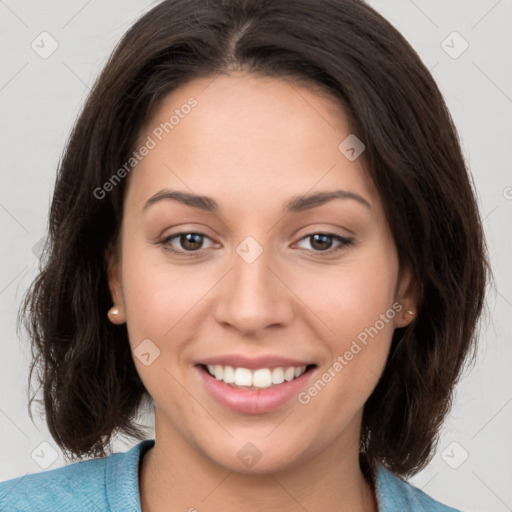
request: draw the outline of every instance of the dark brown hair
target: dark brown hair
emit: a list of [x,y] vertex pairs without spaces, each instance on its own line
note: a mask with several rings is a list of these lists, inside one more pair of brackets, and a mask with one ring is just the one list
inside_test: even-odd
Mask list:
[[41,271],[26,296],[20,312],[31,338],[33,355],[28,384],[35,367],[43,392],[47,426],[56,443],[73,458],[104,456],[112,434],[127,434],[140,440],[146,436],[133,417],[152,400],[139,377],[131,354],[126,327],[111,325],[106,314],[112,303],[106,277],[105,254],[117,241],[127,180],[122,180],[100,200],[93,194],[131,157],[140,131],[163,96],[193,79],[237,70],[313,85],[338,99],[349,117],[352,130],[365,143],[364,164],[381,197],[402,265],[409,265],[418,281],[420,297],[417,317],[408,328],[396,329],[384,373],[365,405],[360,449],[372,466],[378,461],[400,476],[414,475],[431,460],[441,424],[451,406],[453,391],[467,360],[475,357],[478,321],[483,305],[486,282],[491,273],[473,186],[460,147],[457,133],[438,87],[414,50],[389,22],[360,0],[165,0],[146,13],[122,38],[96,82],[72,132],[58,170],[49,219],[49,235],[41,262]]

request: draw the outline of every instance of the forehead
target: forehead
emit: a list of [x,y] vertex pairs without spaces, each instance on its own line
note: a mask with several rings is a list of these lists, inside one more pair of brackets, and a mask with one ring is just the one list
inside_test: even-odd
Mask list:
[[261,204],[279,201],[298,194],[320,190],[345,188],[374,200],[379,200],[363,165],[363,157],[351,162],[338,147],[351,133],[351,127],[342,107],[334,98],[325,93],[319,95],[290,80],[239,73],[230,75],[220,75],[193,80],[169,94],[161,101],[140,133],[138,147],[151,139],[153,147],[137,165],[130,178],[133,182],[129,195],[139,204],[163,187],[178,189],[218,197],[222,207],[223,199],[249,207],[248,197]]

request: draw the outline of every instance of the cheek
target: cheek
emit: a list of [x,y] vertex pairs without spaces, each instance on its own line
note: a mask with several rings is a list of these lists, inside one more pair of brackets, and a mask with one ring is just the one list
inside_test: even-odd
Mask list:
[[127,317],[130,325],[137,335],[152,336],[158,339],[162,339],[175,333],[184,322],[179,323],[194,307],[215,283],[211,274],[197,267],[195,271],[185,270],[185,267],[173,266],[164,263],[152,264],[150,260],[141,258],[128,258],[124,267],[124,291]]
[[387,245],[388,251],[381,250],[386,245],[381,245],[379,250],[369,251],[353,260],[348,260],[335,271],[316,278],[314,289],[304,290],[311,306],[323,324],[329,327],[322,339],[328,358],[325,362],[319,377],[330,367],[330,375],[325,375],[325,380],[333,383],[326,386],[330,389],[324,395],[324,399],[336,401],[341,400],[347,404],[351,403],[353,411],[362,406],[376,384],[384,368],[394,330],[394,318],[401,307],[395,302],[394,295],[398,270],[398,261],[392,246]]
[[[194,307],[199,305],[200,300],[215,283],[215,279],[208,270],[186,270],[193,267],[173,265],[163,260],[161,255],[157,258],[159,249],[137,247],[126,244],[126,252],[123,256],[123,290],[127,320],[128,335],[137,371],[149,393],[158,404],[165,404],[179,415],[185,415],[187,409],[191,408],[189,398],[175,379],[182,380],[179,371],[187,366],[187,349],[195,325],[193,321]],[[151,354],[145,362],[142,356],[146,353]]]
[[[324,322],[330,329],[330,334],[341,343],[354,338],[366,328],[374,325],[393,305],[398,268],[395,252],[383,252],[384,256],[379,256],[378,251],[369,251],[354,258],[348,259],[336,269],[331,268],[326,272],[316,274],[312,288],[310,280],[305,280],[302,289],[302,296],[307,298],[306,302],[311,305],[320,320]],[[383,334],[389,336],[393,329],[393,322],[386,322]]]
[[[161,263],[157,264],[154,256],[161,249],[144,240],[142,236],[138,237],[128,235],[123,239],[122,270],[123,296],[131,345],[136,345],[144,338],[159,338],[162,332],[169,330],[172,326],[174,317],[179,313],[180,301],[173,297],[175,291],[179,285],[176,281],[176,275],[171,275]],[[127,227],[125,233],[132,233],[136,231]]]

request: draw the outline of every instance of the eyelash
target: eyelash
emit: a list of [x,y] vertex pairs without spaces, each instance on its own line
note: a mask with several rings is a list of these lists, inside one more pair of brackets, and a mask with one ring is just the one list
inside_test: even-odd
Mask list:
[[[205,234],[200,232],[190,231],[176,233],[165,238],[157,243],[163,246],[165,250],[169,251],[179,257],[186,258],[191,258],[196,257],[204,250],[200,249],[195,251],[183,251],[174,249],[168,245],[171,240],[182,235],[191,234],[198,235],[203,237],[210,238]],[[321,231],[321,232],[312,233],[305,236],[300,239],[299,242],[314,236],[315,235],[322,235],[333,238],[341,244],[341,245],[333,249],[332,248],[325,251],[311,250],[313,252],[320,255],[330,255],[340,251],[354,244],[354,239],[341,236],[335,233],[325,232]],[[305,249],[309,252],[310,250]]]

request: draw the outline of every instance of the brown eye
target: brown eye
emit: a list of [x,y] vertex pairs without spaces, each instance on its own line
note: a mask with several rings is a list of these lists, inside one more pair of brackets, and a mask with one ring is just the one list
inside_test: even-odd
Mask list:
[[180,244],[184,249],[193,251],[199,249],[202,244],[202,235],[197,233],[188,233],[184,234],[180,234],[178,239]]
[[209,238],[208,236],[202,233],[192,232],[181,232],[169,236],[165,238],[159,243],[167,250],[178,255],[187,256],[191,253],[190,255],[195,255],[192,253],[200,253],[203,248],[202,246],[205,238]]
[[323,234],[316,234],[310,235],[311,243],[312,247],[317,250],[321,250],[330,249],[333,243],[332,236]]
[[[336,252],[354,243],[353,240],[348,238],[343,237],[334,233],[315,233],[306,236],[301,239],[301,241],[306,240],[310,241],[311,250],[314,252],[325,253],[329,253]],[[338,247],[332,248],[334,242],[338,242]]]

